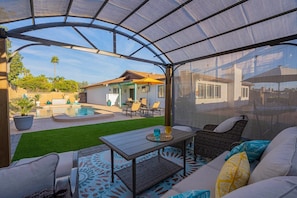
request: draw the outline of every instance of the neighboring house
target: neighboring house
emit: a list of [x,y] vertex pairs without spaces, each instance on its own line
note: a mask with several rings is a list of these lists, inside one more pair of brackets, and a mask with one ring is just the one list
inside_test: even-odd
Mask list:
[[[105,81],[94,84],[84,87],[85,91],[87,95],[87,103],[106,105],[108,100],[110,100],[112,106],[113,105],[121,106],[130,98],[135,101],[139,101],[142,98],[147,98],[148,102],[150,106],[156,101],[161,101],[160,107],[165,108],[165,84],[164,80],[165,76],[161,74],[155,74],[151,73],[128,70],[118,77],[118,78]],[[164,82],[163,84],[159,85],[139,84],[135,84],[132,80],[146,78],[144,77],[148,77],[159,80]]]
[[[188,71],[184,71],[180,72],[180,77],[176,78],[176,82],[182,86],[176,86],[176,94],[177,102],[181,102],[184,100],[193,100],[195,105],[199,105],[199,110],[203,111],[213,109],[240,106],[246,105],[249,103],[250,95],[250,88],[252,85],[252,83],[242,81],[242,70],[235,67],[229,69],[233,71],[223,78],[217,77],[196,73],[192,73]],[[192,91],[190,89],[191,86],[185,86],[190,85],[193,83],[196,90]]]

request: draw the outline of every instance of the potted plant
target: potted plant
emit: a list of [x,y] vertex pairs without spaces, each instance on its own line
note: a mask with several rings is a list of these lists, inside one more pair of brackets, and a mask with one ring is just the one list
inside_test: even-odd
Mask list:
[[21,115],[17,115],[13,116],[14,122],[16,127],[19,131],[24,130],[30,129],[32,127],[34,115],[28,115],[28,114],[34,106],[34,100],[27,97],[24,97],[20,98],[15,101],[15,105],[19,111]]
[[74,95],[75,98],[75,102],[73,103],[78,104],[79,95],[77,94]]
[[40,98],[40,94],[36,94],[34,97],[35,103],[37,108],[38,107],[40,106],[40,100],[39,102]]

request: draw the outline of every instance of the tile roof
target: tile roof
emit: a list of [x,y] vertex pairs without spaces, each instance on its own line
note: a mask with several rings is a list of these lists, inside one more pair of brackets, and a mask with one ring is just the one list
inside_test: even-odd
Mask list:
[[129,83],[129,82],[133,83],[132,80],[135,79],[140,79],[146,77],[148,77],[159,80],[163,80],[165,79],[165,75],[161,74],[156,74],[147,72],[143,72],[130,70],[126,70],[120,77],[113,79],[100,82],[83,87],[83,88],[87,88],[99,86],[105,86],[110,84],[125,83],[125,82]]

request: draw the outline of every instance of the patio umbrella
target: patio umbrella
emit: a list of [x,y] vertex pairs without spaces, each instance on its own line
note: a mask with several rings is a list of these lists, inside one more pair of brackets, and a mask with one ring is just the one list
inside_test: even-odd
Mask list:
[[253,77],[249,78],[243,81],[246,81],[254,83],[269,82],[273,82],[277,83],[293,81],[297,81],[297,69],[282,66],[278,66],[278,67],[272,69],[260,74]]
[[260,74],[253,77],[249,78],[243,81],[253,82],[251,83],[278,83],[278,93],[280,90],[280,83],[284,82],[297,81],[297,69],[293,68],[286,67],[282,66],[278,66],[278,67],[272,69]]
[[[154,79],[149,77],[144,77],[146,78],[138,79],[133,80],[134,83],[139,84],[144,84],[149,86],[151,85],[164,84],[162,81]],[[148,98],[148,91],[147,93],[147,100]]]
[[138,79],[133,80],[134,83],[139,84],[145,84],[150,85],[163,84],[163,82],[149,77],[144,77],[146,78]]

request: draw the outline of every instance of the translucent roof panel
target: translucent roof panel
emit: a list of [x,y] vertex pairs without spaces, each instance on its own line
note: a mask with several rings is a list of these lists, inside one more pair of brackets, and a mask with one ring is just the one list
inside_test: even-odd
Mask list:
[[[0,0],[0,25],[28,19],[32,19],[32,26],[35,26],[39,18],[60,17],[65,24],[70,23],[72,17],[78,18],[75,23],[86,24],[85,27],[100,24],[113,24],[113,26],[105,26],[109,32],[111,27],[113,32],[128,32],[126,36],[134,41],[139,39],[147,41],[140,43],[139,49],[150,47],[157,51],[157,55],[163,59],[166,57],[166,63],[179,64],[195,60],[199,60],[215,56],[287,41],[297,39],[297,0],[177,0],[66,0],[9,0]],[[8,30],[15,34],[22,32]],[[78,20],[84,18],[90,21]],[[125,29],[130,31],[123,31]]]
[[63,16],[67,14],[67,11],[70,0],[50,0],[52,1],[44,0],[33,0],[33,2],[34,16],[38,17],[49,16],[58,16],[62,15]]

